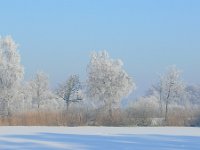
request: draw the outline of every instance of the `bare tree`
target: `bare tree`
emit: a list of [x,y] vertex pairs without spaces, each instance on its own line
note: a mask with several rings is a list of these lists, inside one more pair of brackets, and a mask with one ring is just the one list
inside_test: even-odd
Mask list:
[[183,81],[181,79],[181,73],[175,66],[171,66],[165,74],[161,76],[159,82],[155,88],[154,88],[157,92],[159,96],[160,104],[162,108],[162,110],[164,105],[165,115],[165,120],[167,123],[168,116],[169,104],[175,103],[181,100],[183,100],[182,98],[185,92],[185,85]]
[[37,72],[34,78],[31,82],[30,84],[31,84],[32,101],[33,107],[35,104],[38,110],[43,102],[44,104],[45,102],[45,101],[51,98],[51,93],[49,89],[49,82],[48,78],[46,74],[42,72]]
[[57,90],[56,91],[57,95],[62,99],[65,101],[67,110],[68,110],[68,109],[70,105],[70,103],[80,102],[83,98],[81,94],[81,84],[79,78],[79,76],[77,75],[71,75],[67,80],[65,83],[61,84]]

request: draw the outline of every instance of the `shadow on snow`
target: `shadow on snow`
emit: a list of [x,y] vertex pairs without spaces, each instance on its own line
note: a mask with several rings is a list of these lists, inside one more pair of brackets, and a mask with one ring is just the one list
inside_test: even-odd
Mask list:
[[190,136],[179,136],[157,135],[100,135],[85,135],[67,134],[45,133],[39,133],[35,135],[12,135],[0,136],[0,150],[14,150],[18,149],[23,150],[23,149],[30,150],[36,149],[45,150],[62,150],[81,149],[96,150],[111,149],[118,150],[116,149],[123,150],[145,150],[143,149],[153,150],[157,149],[162,150],[170,150],[174,149],[179,150],[195,150],[199,149],[200,145],[199,140],[200,142],[200,137]]

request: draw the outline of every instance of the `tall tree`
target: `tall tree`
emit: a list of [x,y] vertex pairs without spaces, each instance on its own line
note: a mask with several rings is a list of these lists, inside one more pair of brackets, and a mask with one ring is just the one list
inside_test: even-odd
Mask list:
[[154,86],[155,91],[158,93],[161,106],[165,108],[161,108],[165,110],[165,120],[167,123],[168,118],[168,114],[169,104],[176,103],[180,103],[180,102],[182,99],[185,92],[185,85],[183,81],[181,79],[181,74],[180,70],[178,70],[175,66],[171,66],[164,75],[160,76],[160,79],[158,84],[156,85],[158,86]]
[[45,73],[41,72],[37,72],[34,78],[31,82],[32,98],[33,96],[32,101],[34,107],[35,104],[38,109],[39,109],[42,103],[46,103],[44,102],[52,97],[51,96],[49,88],[49,81],[48,77]]
[[20,62],[20,56],[17,50],[17,45],[12,38],[13,37],[7,36],[3,38],[0,38],[0,95],[1,107],[1,111],[3,115],[9,115],[9,114],[11,110],[10,104],[15,100],[15,96],[16,96],[18,92],[18,88],[23,78],[24,72],[23,68]]
[[67,110],[68,110],[68,109],[70,105],[70,103],[79,102],[83,99],[82,95],[81,94],[81,84],[79,78],[79,76],[77,75],[71,75],[64,83],[60,85],[58,89],[56,91],[57,95],[65,101]]
[[122,98],[128,95],[135,88],[135,84],[133,82],[131,78],[125,71],[123,68],[123,64],[121,60],[115,60],[111,59],[106,51],[101,51],[99,52],[94,52],[92,53],[90,62],[87,69],[87,76],[88,74],[87,83],[87,88],[86,92],[87,96],[91,99],[96,100],[101,103],[106,107],[109,112],[110,117],[112,117],[112,111],[113,107],[115,107],[119,108]]

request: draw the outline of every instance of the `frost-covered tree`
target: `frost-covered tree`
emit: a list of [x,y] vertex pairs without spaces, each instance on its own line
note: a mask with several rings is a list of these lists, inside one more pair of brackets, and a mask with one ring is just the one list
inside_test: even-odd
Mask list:
[[[41,72],[37,72],[34,78],[31,82],[30,85],[31,83],[32,99],[33,108],[35,106],[39,109],[43,103],[44,104],[45,104],[47,100],[51,99],[52,95],[50,90],[49,89],[49,81],[48,77],[45,73]],[[47,105],[46,107],[48,107]]]
[[68,109],[70,105],[70,103],[79,102],[83,99],[81,92],[81,85],[80,80],[78,75],[71,75],[63,84],[59,85],[58,89],[56,91],[57,95],[62,99],[65,101],[67,110],[68,110]]
[[16,112],[27,112],[31,110],[32,108],[32,89],[29,82],[23,82],[19,88],[18,87],[18,91],[19,91],[16,99],[18,99],[18,103],[13,104],[15,105]]
[[152,118],[156,118],[158,117],[159,105],[157,97],[153,95],[148,95],[150,96],[141,97],[129,103],[129,106],[126,111],[127,111],[128,118],[134,118],[136,125],[143,126],[147,126],[151,125],[152,121]]
[[190,85],[186,87],[186,91],[188,95],[188,99],[191,104],[196,105],[200,105],[200,85]]
[[123,64],[121,60],[115,60],[111,59],[106,51],[101,51],[99,52],[94,52],[92,53],[90,62],[87,69],[87,76],[88,74],[87,80],[86,93],[88,97],[89,98],[97,101],[105,106],[109,112],[110,118],[112,115],[112,111],[113,107],[119,108],[122,98],[128,95],[135,88],[135,84],[134,84],[132,79],[131,78],[125,71],[123,68]]
[[0,103],[2,115],[9,115],[9,114],[11,111],[11,103],[15,103],[15,96],[17,96],[19,91],[18,88],[19,87],[24,74],[23,68],[20,62],[20,56],[17,50],[17,44],[13,41],[12,37],[8,36],[6,37],[0,38],[0,99],[1,105]]
[[164,75],[160,76],[160,78],[159,82],[155,87],[154,85],[154,89],[157,93],[158,98],[159,97],[160,104],[163,110],[165,110],[165,120],[166,122],[168,118],[168,114],[169,104],[177,103],[181,103],[182,100],[185,93],[185,85],[183,81],[181,79],[181,74],[180,70],[178,70],[175,66],[171,66]]

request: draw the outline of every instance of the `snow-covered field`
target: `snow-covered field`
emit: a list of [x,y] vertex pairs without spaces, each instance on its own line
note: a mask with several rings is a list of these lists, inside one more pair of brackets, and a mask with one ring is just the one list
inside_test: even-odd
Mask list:
[[102,150],[130,150],[194,150],[200,150],[200,128],[170,127],[0,127],[0,150],[65,150],[89,150],[93,149]]

